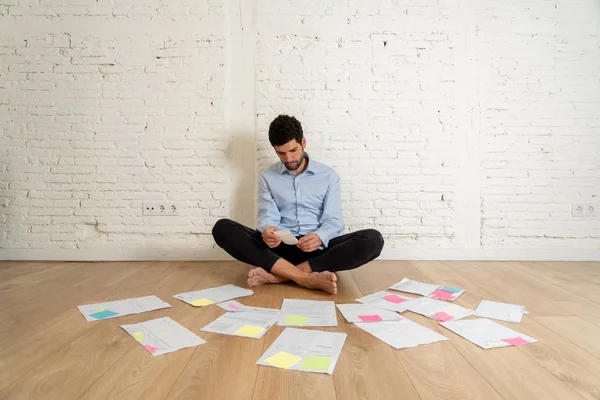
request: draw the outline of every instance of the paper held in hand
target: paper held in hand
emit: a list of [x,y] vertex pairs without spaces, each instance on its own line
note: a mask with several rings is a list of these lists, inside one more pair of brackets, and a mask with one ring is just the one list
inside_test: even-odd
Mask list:
[[298,244],[298,240],[289,230],[285,229],[283,230],[279,230],[274,232],[276,235],[280,237],[283,242],[284,243],[288,245],[296,245]]

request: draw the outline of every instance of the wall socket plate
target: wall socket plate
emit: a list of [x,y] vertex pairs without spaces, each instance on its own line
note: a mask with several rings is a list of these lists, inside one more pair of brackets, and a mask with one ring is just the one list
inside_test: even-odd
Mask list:
[[592,203],[572,203],[572,217],[595,217],[598,213],[599,205]]
[[143,204],[142,210],[144,216],[179,216],[179,207],[176,203],[170,202],[148,202]]

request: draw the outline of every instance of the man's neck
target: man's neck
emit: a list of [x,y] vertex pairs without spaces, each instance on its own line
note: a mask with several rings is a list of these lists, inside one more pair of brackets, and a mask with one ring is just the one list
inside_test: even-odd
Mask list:
[[309,158],[305,156],[304,155],[303,160],[299,168],[294,171],[290,171],[296,175],[298,175],[302,173],[307,169],[309,161]]

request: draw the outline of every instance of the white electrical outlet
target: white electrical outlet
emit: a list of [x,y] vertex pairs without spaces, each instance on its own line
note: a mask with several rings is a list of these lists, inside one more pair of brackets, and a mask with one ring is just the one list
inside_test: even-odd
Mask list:
[[585,216],[586,212],[586,208],[584,204],[572,204],[572,216],[575,217],[581,217]]
[[598,205],[594,204],[574,203],[572,205],[572,217],[595,217],[597,214]]
[[148,203],[144,203],[142,210],[144,216],[179,216],[179,207],[177,204],[170,202],[150,202]]

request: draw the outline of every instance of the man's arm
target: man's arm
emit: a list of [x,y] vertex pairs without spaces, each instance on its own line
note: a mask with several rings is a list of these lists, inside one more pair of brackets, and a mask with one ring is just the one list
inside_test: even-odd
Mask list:
[[324,199],[323,213],[319,222],[320,226],[315,233],[318,235],[322,242],[324,247],[328,247],[329,241],[340,234],[343,230],[344,226],[341,199],[340,177],[336,174],[332,179],[326,195]]
[[257,228],[261,233],[267,228],[275,226],[275,227],[279,226],[281,220],[281,216],[265,178],[261,175],[259,182],[258,195],[258,222],[259,224]]

